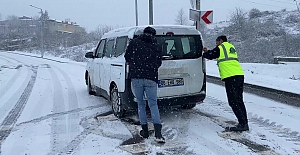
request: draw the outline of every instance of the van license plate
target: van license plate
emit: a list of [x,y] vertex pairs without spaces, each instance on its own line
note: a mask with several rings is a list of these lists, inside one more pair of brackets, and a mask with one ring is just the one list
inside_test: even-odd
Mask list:
[[182,78],[178,78],[174,79],[163,79],[158,81],[158,87],[169,87],[176,86],[180,86],[184,85],[184,79]]

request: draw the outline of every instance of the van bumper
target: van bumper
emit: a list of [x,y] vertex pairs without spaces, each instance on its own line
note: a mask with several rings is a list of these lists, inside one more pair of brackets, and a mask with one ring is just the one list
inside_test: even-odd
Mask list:
[[[189,104],[193,104],[202,103],[202,102],[205,98],[206,97],[206,93],[203,91],[197,94],[183,96],[167,97],[163,98],[159,98],[157,99],[157,103],[159,107],[172,106],[179,106]],[[124,106],[125,110],[128,111],[137,111],[137,101],[136,103],[133,96],[132,96],[128,98],[127,98],[126,102]]]
[[190,95],[184,96],[178,96],[167,98],[169,97],[163,98],[158,98],[158,105],[161,106],[176,106],[190,104],[200,103],[205,99],[206,95],[207,94],[204,91],[197,94]]

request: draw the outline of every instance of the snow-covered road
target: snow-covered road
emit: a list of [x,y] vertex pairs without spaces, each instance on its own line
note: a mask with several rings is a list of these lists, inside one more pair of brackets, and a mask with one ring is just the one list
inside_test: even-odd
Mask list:
[[300,154],[300,123],[300,109],[245,93],[245,103],[248,111],[250,131],[239,134],[231,134],[231,138],[221,133],[226,125],[232,125],[236,120],[226,101],[225,88],[212,84],[207,83],[207,97],[204,103],[197,105],[193,110],[171,109],[163,110],[161,115],[163,123],[163,134],[166,138],[167,144],[160,146],[154,145],[151,139],[143,141],[136,135],[140,127],[128,121],[115,118],[111,113],[111,107],[106,100],[100,97],[89,96],[86,90],[84,78],[85,64],[57,58],[51,60],[0,51],[0,118],[1,124],[0,129],[1,155],[37,155],[64,154],[83,155],[106,154],[129,154],[147,151],[151,154],[214,154],[219,155],[244,154]]

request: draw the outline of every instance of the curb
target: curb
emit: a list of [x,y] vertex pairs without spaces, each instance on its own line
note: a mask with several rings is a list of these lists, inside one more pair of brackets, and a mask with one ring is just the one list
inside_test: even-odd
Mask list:
[[65,62],[57,60],[56,60],[49,58],[47,58],[43,57],[43,58],[39,56],[31,55],[29,54],[17,53],[9,51],[6,52],[8,53],[20,55],[32,57],[39,58],[52,61],[62,63],[67,63],[69,62]]

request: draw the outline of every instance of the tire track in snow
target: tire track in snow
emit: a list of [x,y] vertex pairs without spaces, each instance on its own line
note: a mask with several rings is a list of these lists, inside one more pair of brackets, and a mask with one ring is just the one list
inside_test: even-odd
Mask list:
[[[248,120],[254,124],[257,124],[259,127],[264,128],[270,132],[275,134],[276,136],[280,138],[284,138],[287,142],[292,142],[296,145],[300,145],[300,136],[299,132],[291,130],[290,128],[286,128],[282,125],[278,124],[275,122],[270,122],[270,120],[268,119],[266,119],[250,112],[249,114],[248,112]],[[225,111],[232,113],[234,115],[232,111],[229,107],[227,107],[223,106],[228,104],[225,102],[210,96],[207,96],[207,99],[210,104],[216,107],[220,108]],[[232,125],[233,125],[236,123],[232,121],[230,122],[226,122]],[[263,137],[260,139],[264,140],[267,140],[267,137]],[[293,150],[297,152],[297,149],[296,148]],[[213,116],[211,117],[216,117],[214,116]]]
[[[68,110],[71,110],[76,109],[79,107],[77,95],[74,85],[70,77],[66,73],[66,72],[59,68],[55,66],[54,66],[63,76],[64,80],[65,80],[67,85],[68,99]],[[75,113],[67,115],[67,122],[66,122],[68,127],[67,128],[66,134],[68,135],[68,142],[73,140],[80,132],[80,128],[79,124],[80,120],[80,116],[79,113]]]
[[101,104],[103,105],[88,106],[90,107],[82,108],[75,109],[68,111],[63,112],[48,114],[50,115],[43,116],[29,121],[18,123],[20,124],[16,124],[16,127],[19,128],[23,126],[24,125],[28,125],[38,123],[45,120],[55,117],[62,117],[60,116],[71,114],[83,112],[94,109],[99,108],[106,106],[108,105]]
[[[259,125],[260,127],[267,128],[267,130],[272,131],[272,132],[277,134],[278,137],[283,137],[287,139],[285,140],[296,142],[294,143],[300,144],[300,136],[299,132],[295,131],[293,131],[289,128],[286,128],[282,125],[278,124],[275,122],[270,122],[270,120],[259,116],[256,114],[254,114],[251,112],[248,113],[249,121]],[[214,103],[215,106],[215,103],[219,103],[219,106],[225,111],[229,112],[233,114],[232,110],[229,107],[221,106],[228,103],[222,101],[210,96],[207,96],[207,100],[208,99]]]
[[71,142],[67,143],[62,147],[59,150],[53,151],[47,154],[48,155],[65,155],[72,154],[74,150],[75,149],[79,146],[82,141],[90,134],[91,134],[91,131],[87,129],[83,129],[85,130],[83,131],[74,138]]
[[[207,149],[208,147],[208,149],[216,154],[218,154],[221,152],[224,154],[228,155],[232,155],[234,154],[230,152],[218,145],[219,144],[214,143],[202,136],[200,134],[193,131],[189,130],[190,119],[192,118],[193,113],[188,113],[182,112],[179,108],[179,111],[176,111],[172,113],[165,115],[168,119],[169,120],[165,123],[170,125],[165,125],[168,129],[168,126],[174,126],[177,134],[176,137],[186,138],[189,135],[184,131],[189,131],[193,135],[196,137],[198,142],[202,142],[199,144],[204,144]],[[170,132],[171,131],[168,131],[164,132],[166,136],[167,139]],[[173,116],[176,115],[176,117]],[[164,131],[164,130],[165,129],[161,130]],[[173,124],[175,123],[176,125]]]
[[[217,134],[221,137],[226,139],[232,140],[241,144],[247,147],[254,152],[261,155],[265,155],[267,154],[274,155],[278,155],[278,153],[277,153],[270,148],[270,146],[256,143],[256,142],[247,138],[247,134],[248,133],[244,132],[236,135],[238,136],[233,138],[225,136],[225,137],[222,136],[224,135],[220,135],[218,134],[222,134],[220,132]],[[201,116],[203,116],[209,118],[215,123],[225,129],[227,126],[231,125],[235,125],[235,122],[231,120],[224,118],[225,117],[216,116],[212,114],[206,113],[199,110],[195,110],[197,111],[190,111],[190,113],[195,113]],[[234,133],[231,135],[235,135],[235,133]],[[244,134],[246,133],[246,135]]]
[[[1,54],[0,57],[2,57],[2,59],[4,59],[13,64],[17,63],[16,62],[19,63],[21,62],[17,60],[9,57]],[[12,59],[13,61],[11,61]],[[14,60],[15,62],[13,62]],[[9,61],[9,59],[10,59],[10,60]]]
[[[65,143],[66,145],[66,140],[63,136],[64,132],[65,134],[67,129],[66,124],[66,116],[61,116],[59,117],[54,117],[52,118],[51,131],[51,152],[56,152],[62,148]],[[64,100],[62,86],[60,81],[57,75],[52,68],[49,68],[49,71],[51,75],[53,84],[54,99],[53,100],[53,113],[65,112],[65,102]]]
[[32,70],[33,74],[32,74],[30,79],[25,89],[21,95],[19,99],[13,108],[6,117],[2,123],[0,129],[0,143],[1,143],[8,137],[11,132],[11,131],[21,114],[25,106],[32,91],[34,84],[36,80],[37,72],[37,67],[33,67]]
[[[187,138],[188,134],[187,130],[198,138],[198,141],[205,145],[209,150],[217,154],[221,152],[228,155],[234,155],[230,152],[216,144],[212,142],[195,132],[189,131],[189,125],[192,113],[183,113],[180,111],[174,111],[173,108],[171,113],[169,108],[167,111],[161,113],[162,123],[163,128],[162,129],[162,133],[166,140],[165,144],[158,147],[157,144],[153,143],[154,140],[151,136],[150,140],[144,140],[139,137],[138,133],[140,128],[127,122],[127,121],[123,122],[123,123],[131,133],[133,136],[133,138],[127,140],[122,143],[120,147],[125,150],[136,155],[145,154],[145,153],[165,155],[182,154],[189,154],[191,155],[198,154],[189,149],[189,147],[186,143]],[[149,123],[149,128],[151,128],[152,123]],[[150,120],[147,120],[151,122],[151,118],[147,118]]]
[[[17,70],[17,71],[13,76],[0,91],[0,101],[1,99],[6,92],[11,88],[11,84],[15,81],[16,81],[16,80],[20,75],[20,69],[21,71],[20,67],[16,68]],[[12,61],[8,60],[9,59],[16,61],[16,60],[9,58],[7,59],[7,57],[0,55],[0,57],[1,57],[6,60],[12,63],[13,63]],[[17,66],[22,66],[23,65],[19,65]]]
[[65,80],[67,84],[68,93],[69,103],[69,110],[76,109],[79,107],[78,101],[77,94],[75,90],[74,86],[71,79],[66,73],[66,72],[59,68],[54,66],[64,77]]
[[[17,88],[17,90],[11,89],[13,90],[9,89],[8,91],[13,94],[6,94],[9,95],[9,99],[4,103],[3,102],[0,108],[0,117],[2,122],[4,117],[5,118],[13,108],[18,101],[20,99],[17,97],[20,97],[28,85],[33,74],[31,70],[28,68],[23,69],[25,70],[20,70],[20,72],[26,72],[21,74],[25,75],[23,76],[27,75],[26,76],[25,78],[20,80],[21,81],[14,81],[11,87],[13,87]],[[15,83],[17,84],[14,84]]]
[[1,99],[4,95],[11,87],[14,82],[15,80],[16,82],[16,80],[20,75],[20,70],[22,69],[18,68],[16,72],[13,76],[0,91],[0,101]]
[[[88,116],[87,116],[81,119],[80,124],[84,129],[84,131],[77,135],[72,141],[68,143],[60,150],[56,152],[52,152],[47,154],[48,155],[58,155],[56,154],[62,155],[66,155],[73,154],[75,149],[78,148],[78,147],[81,143],[89,134],[93,134],[105,136],[102,132],[98,130],[99,125],[96,120],[95,117],[100,114],[94,114],[96,115]],[[108,112],[105,112],[101,114],[105,114]],[[113,112],[109,112],[110,114]]]

